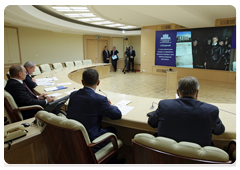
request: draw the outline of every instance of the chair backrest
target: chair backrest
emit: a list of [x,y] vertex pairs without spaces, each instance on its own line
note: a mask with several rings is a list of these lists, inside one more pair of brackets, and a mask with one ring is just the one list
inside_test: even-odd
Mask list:
[[4,91],[4,106],[6,110],[6,112],[8,115],[7,117],[11,119],[9,120],[11,123],[23,120],[23,117],[20,111],[15,111],[13,110],[18,108],[17,104],[16,104],[14,99],[13,99],[12,95],[5,90]]
[[74,67],[74,63],[71,61],[67,61],[69,62],[65,62],[66,67]]
[[51,71],[50,65],[48,64],[42,64],[41,66],[40,64],[41,71],[44,72]]
[[41,73],[41,72],[38,66],[36,66],[35,69],[35,71],[31,74],[35,76],[36,75],[40,75]]
[[135,163],[139,163],[144,164],[144,163],[153,164],[180,164],[182,163],[187,164],[191,164],[195,163],[202,164],[231,163],[229,156],[226,152],[221,149],[212,146],[208,146],[202,147],[196,143],[186,142],[176,142],[175,140],[163,137],[156,137],[156,138],[152,135],[144,133],[140,133],[136,135],[132,140],[133,144],[133,148],[134,158]]
[[11,77],[9,71],[6,73],[6,75],[8,79],[8,81]]
[[83,65],[82,62],[83,61],[77,60],[79,61],[74,61],[75,65],[75,66],[79,66]]
[[54,70],[55,69],[62,69],[63,68],[62,63],[53,63]]
[[83,60],[83,64],[86,65],[91,65],[92,63],[93,62],[89,59],[85,60]]
[[85,164],[94,163],[94,159],[91,155],[89,148],[86,146],[91,143],[89,137],[85,128],[80,122],[60,116],[55,116],[57,115],[44,111],[39,111],[35,116],[37,120],[38,125],[42,134],[43,134],[45,143],[50,157],[55,164],[74,164],[79,163],[77,164],[83,163]]

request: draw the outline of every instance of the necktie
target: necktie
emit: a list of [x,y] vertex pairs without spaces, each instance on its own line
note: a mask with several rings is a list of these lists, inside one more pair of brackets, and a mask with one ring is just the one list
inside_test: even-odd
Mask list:
[[28,90],[29,90],[32,95],[38,99],[38,97],[29,89],[27,85],[23,82],[23,83]]

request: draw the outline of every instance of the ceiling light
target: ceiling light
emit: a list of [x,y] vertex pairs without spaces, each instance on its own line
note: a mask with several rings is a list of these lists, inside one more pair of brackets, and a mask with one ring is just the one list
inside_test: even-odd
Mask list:
[[79,14],[64,14],[70,17],[81,17],[81,15]]
[[78,20],[85,21],[100,21],[105,19],[99,18],[82,18],[84,19],[80,19]]
[[67,10],[65,9],[71,9],[68,7],[53,7],[51,8],[58,10],[56,9],[60,9],[65,10],[63,9]]
[[85,19],[77,19],[84,22],[91,21],[93,20],[89,19],[83,18]]
[[92,13],[81,13],[80,15],[83,17],[93,17],[96,16]]
[[89,10],[72,10],[75,12],[89,12]]
[[125,30],[122,30],[123,35],[125,32]]
[[69,12],[73,10],[69,9],[55,9],[58,11],[64,11]]
[[114,23],[109,21],[105,21],[103,22],[92,22],[92,24],[100,25]]

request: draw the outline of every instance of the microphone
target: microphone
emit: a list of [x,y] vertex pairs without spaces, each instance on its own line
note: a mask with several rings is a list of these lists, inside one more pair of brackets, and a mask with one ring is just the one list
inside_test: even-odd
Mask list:
[[153,102],[151,107],[150,108],[151,110],[154,109],[153,103],[154,104],[159,105],[155,102]]
[[101,92],[107,97],[107,94],[105,93],[100,89],[98,90]]

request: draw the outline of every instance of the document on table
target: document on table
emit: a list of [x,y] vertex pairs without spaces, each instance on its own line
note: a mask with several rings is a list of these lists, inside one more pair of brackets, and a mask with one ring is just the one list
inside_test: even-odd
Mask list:
[[36,79],[36,84],[39,86],[43,86],[41,85],[46,86],[51,86],[55,84],[54,81],[59,79],[55,78],[57,77],[54,77],[50,78],[44,78]]
[[121,111],[122,115],[125,115],[133,109],[135,107],[129,106],[122,106],[117,108]]
[[53,93],[55,94],[46,95],[49,96],[56,97],[62,95],[61,93]]
[[57,83],[58,86],[69,85],[73,84],[71,82],[67,82],[65,83]]
[[49,87],[51,88],[47,88],[43,89],[47,92],[50,91],[58,90],[58,88],[56,87]]
[[132,102],[128,100],[123,100],[117,103],[116,104],[116,105],[121,112],[123,116],[124,115],[125,115],[133,109],[135,107],[129,106],[126,105]]

